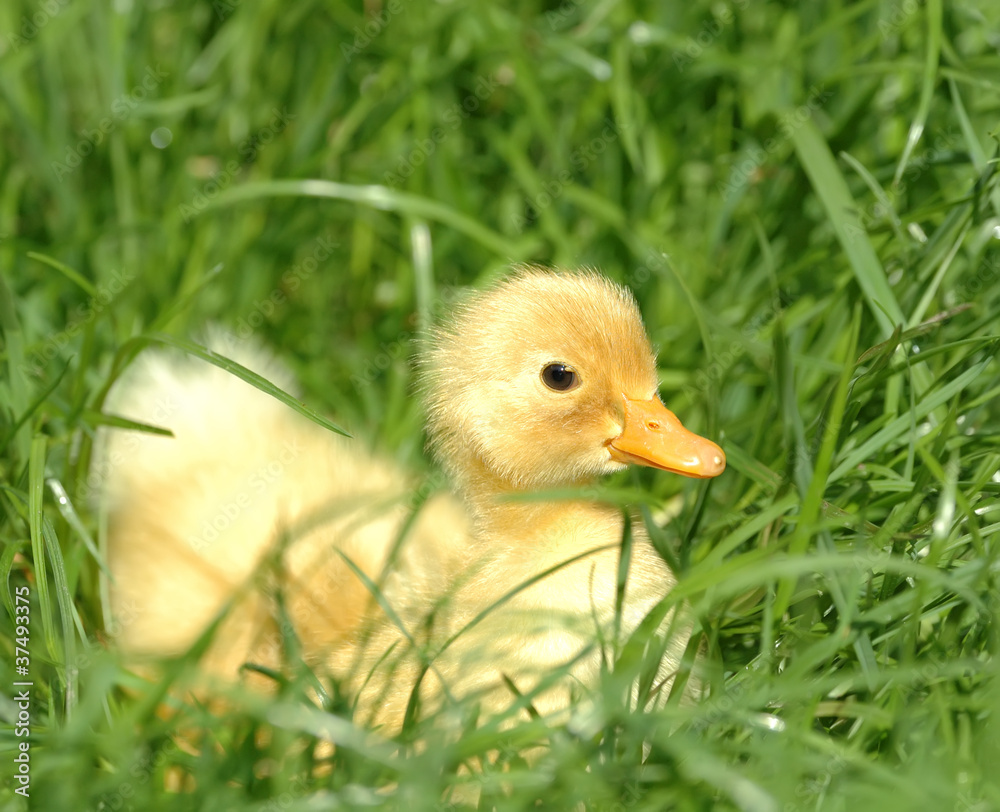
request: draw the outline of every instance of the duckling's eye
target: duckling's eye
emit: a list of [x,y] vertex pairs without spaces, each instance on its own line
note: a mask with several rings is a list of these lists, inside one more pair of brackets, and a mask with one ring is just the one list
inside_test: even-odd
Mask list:
[[543,368],[541,375],[543,383],[549,388],[555,391],[565,392],[571,389],[578,385],[579,381],[578,376],[574,370],[566,365],[561,363],[552,363]]

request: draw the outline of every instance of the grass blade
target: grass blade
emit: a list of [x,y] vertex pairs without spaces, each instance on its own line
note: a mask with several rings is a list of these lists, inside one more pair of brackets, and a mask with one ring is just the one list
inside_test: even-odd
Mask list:
[[869,309],[887,337],[896,325],[906,320],[887,281],[884,270],[858,217],[856,204],[825,140],[811,118],[795,130],[792,136],[796,151],[815,192],[824,207],[842,248],[848,258],[855,277],[865,296]]
[[38,604],[42,620],[42,633],[49,656],[55,662],[59,661],[58,650],[53,619],[46,562],[46,540],[43,533],[44,511],[43,503],[44,493],[44,475],[47,439],[44,435],[38,435],[32,440],[28,476],[28,504],[30,535]]
[[78,286],[91,298],[96,298],[98,293],[97,288],[79,272],[67,265],[53,258],[41,253],[29,251],[25,255],[55,269],[64,275],[65,277]]
[[923,134],[930,109],[937,73],[943,34],[942,29],[943,5],[942,0],[927,0],[926,8],[927,18],[927,47],[922,78],[920,98],[916,115],[910,126],[903,152],[893,180],[894,185],[899,185],[912,152]]

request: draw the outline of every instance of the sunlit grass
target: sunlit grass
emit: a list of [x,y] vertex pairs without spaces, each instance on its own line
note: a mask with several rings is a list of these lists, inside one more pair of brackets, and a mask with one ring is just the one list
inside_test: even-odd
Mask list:
[[[1000,808],[997,664],[998,362],[1000,190],[996,177],[1000,20],[992,2],[728,3],[372,4],[310,3],[12,3],[0,7],[0,314],[4,375],[0,378],[2,663],[0,776],[14,772],[15,587],[31,586],[31,796],[34,809],[436,809],[478,797],[482,809],[706,810],[981,809]],[[237,696],[220,709],[171,699],[171,686],[190,678],[192,656],[152,683],[124,670],[113,653],[89,463],[105,391],[146,335],[195,342],[210,322],[276,348],[302,381],[307,406],[392,454],[433,488],[440,483],[425,456],[412,362],[423,327],[447,309],[463,286],[486,284],[513,262],[595,266],[634,289],[659,352],[663,399],[691,428],[721,441],[730,469],[717,481],[697,483],[646,470],[609,483],[610,493],[642,493],[648,517],[678,514],[650,531],[681,579],[670,601],[689,600],[696,618],[706,696],[646,712],[629,707],[622,679],[644,668],[636,661],[607,676],[595,713],[555,729],[538,720],[504,726],[466,706],[447,718],[418,718],[400,741],[385,741],[351,723],[351,698],[293,665],[278,697]],[[0,791],[2,809],[28,808],[7,780]]]

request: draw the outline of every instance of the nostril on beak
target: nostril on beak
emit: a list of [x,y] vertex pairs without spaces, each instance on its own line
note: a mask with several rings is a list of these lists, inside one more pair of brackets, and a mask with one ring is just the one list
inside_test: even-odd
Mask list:
[[649,430],[656,431],[660,429],[660,423],[656,421],[650,421],[646,423]]

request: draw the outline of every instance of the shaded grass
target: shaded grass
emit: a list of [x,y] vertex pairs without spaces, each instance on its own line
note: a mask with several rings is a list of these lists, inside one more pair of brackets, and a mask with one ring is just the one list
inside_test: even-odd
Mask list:
[[[32,585],[32,806],[41,809],[193,809],[440,808],[453,785],[480,786],[483,808],[630,809],[987,809],[1000,805],[995,649],[998,438],[996,340],[1000,296],[995,132],[998,106],[997,12],[986,2],[760,4],[520,3],[504,8],[458,3],[361,9],[338,3],[193,4],[109,7],[83,0],[49,11],[18,1],[0,8],[0,167],[2,534],[4,685],[14,682],[14,585]],[[169,720],[154,715],[158,690],[126,673],[102,644],[116,637],[104,620],[88,451],[117,355],[135,336],[159,330],[187,340],[212,321],[279,348],[304,383],[308,403],[428,477],[410,363],[422,328],[470,284],[483,284],[519,261],[596,266],[634,289],[659,352],[664,401],[696,430],[721,438],[731,469],[714,483],[691,483],[645,470],[620,481],[655,509],[680,496],[680,515],[652,534],[682,578],[670,601],[691,600],[706,649],[706,699],[648,713],[631,710],[621,687],[643,658],[608,675],[597,712],[559,729],[535,720],[506,729],[463,706],[455,718],[420,721],[404,740],[387,745],[349,724],[350,700],[333,687],[316,708],[309,677],[293,669],[274,703],[250,696],[224,710],[179,703]],[[16,736],[0,730],[0,775],[11,769]],[[530,769],[523,756],[543,739],[548,748]],[[4,689],[0,714],[13,723],[17,710]],[[162,150],[149,139],[162,126],[173,136]],[[4,808],[25,808],[5,783]],[[189,731],[205,731],[199,747],[186,746]]]

